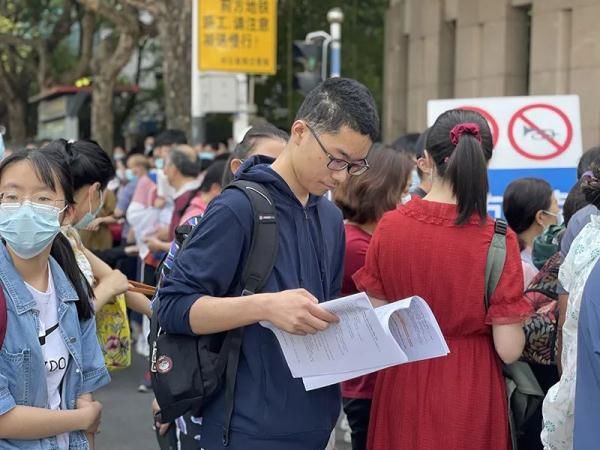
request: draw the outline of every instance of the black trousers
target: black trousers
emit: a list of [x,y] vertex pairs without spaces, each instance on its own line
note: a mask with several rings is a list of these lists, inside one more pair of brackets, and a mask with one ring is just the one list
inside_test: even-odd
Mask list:
[[343,407],[346,414],[351,431],[352,446],[352,450],[366,450],[367,446],[367,440],[372,399],[357,399],[343,398]]

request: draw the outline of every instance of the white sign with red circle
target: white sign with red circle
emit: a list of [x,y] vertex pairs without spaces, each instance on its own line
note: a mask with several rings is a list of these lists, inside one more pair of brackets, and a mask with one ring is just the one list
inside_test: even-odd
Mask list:
[[544,103],[526,105],[517,111],[511,118],[508,127],[508,137],[513,148],[522,155],[533,160],[548,160],[560,155],[568,149],[573,137],[573,127],[569,118],[562,110],[552,105]]
[[462,108],[477,111],[485,117],[490,127],[495,147],[489,169],[556,168],[575,168],[582,153],[582,145],[579,102],[578,96],[527,96],[525,97],[496,97],[463,99],[433,100],[428,102],[428,125],[432,125],[440,114],[450,109]]

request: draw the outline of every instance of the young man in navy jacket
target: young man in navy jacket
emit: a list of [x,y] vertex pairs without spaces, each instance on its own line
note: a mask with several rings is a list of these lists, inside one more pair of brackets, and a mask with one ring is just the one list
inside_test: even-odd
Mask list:
[[[167,332],[185,334],[207,334],[245,327],[235,390],[235,406],[230,431],[229,450],[324,450],[341,409],[338,385],[306,392],[301,380],[292,377],[274,334],[257,323],[268,320],[282,330],[301,335],[319,333],[338,319],[318,304],[337,297],[341,288],[345,242],[342,216],[339,210],[322,195],[333,190],[349,176],[358,176],[368,169],[367,155],[379,132],[379,120],[374,100],[366,87],[354,80],[332,77],[308,94],[298,112],[291,129],[291,136],[281,156],[275,161],[259,156],[246,160],[236,177],[261,183],[269,192],[277,209],[279,232],[278,254],[274,268],[261,293],[242,297],[240,277],[248,254],[253,228],[253,214],[249,199],[240,191],[230,188],[213,201],[186,246],[177,257],[172,271],[160,292],[159,322]],[[213,450],[223,448],[224,391],[203,410],[200,435],[196,436],[199,449]]]

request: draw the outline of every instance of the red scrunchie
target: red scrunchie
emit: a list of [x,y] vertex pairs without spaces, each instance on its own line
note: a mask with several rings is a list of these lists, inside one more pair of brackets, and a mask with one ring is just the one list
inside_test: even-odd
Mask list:
[[482,141],[480,133],[480,126],[476,123],[468,122],[455,125],[450,132],[450,140],[455,147],[459,142],[460,138],[463,134],[468,134],[473,136],[480,142]]

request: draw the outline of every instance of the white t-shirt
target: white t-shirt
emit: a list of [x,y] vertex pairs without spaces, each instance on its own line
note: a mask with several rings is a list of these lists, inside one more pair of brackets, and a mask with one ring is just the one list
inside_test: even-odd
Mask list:
[[[39,313],[39,338],[45,362],[48,394],[48,408],[52,410],[61,410],[61,399],[62,383],[69,361],[70,355],[61,335],[58,325],[58,303],[55,291],[50,267],[48,267],[48,288],[46,292],[41,292],[26,283],[24,283],[36,302]],[[57,436],[58,449],[63,450],[69,450],[69,434],[65,433]]]
[[170,185],[166,176],[163,170],[156,170],[157,182],[156,181],[157,189],[157,195],[163,198],[168,202],[173,202],[176,196],[175,189]]

